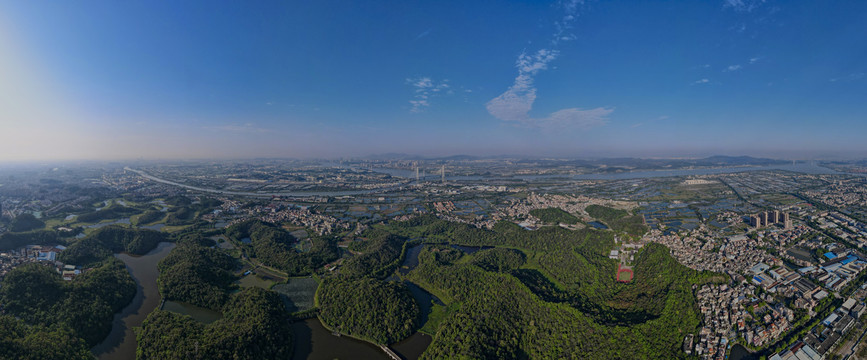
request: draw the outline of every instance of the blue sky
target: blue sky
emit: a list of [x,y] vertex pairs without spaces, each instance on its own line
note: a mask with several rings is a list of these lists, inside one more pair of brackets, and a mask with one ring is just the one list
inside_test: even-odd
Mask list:
[[725,154],[796,158],[867,157],[867,1],[724,1],[520,1],[342,2],[322,1],[268,2],[128,2],[106,1],[50,2],[0,1],[0,160],[103,158],[332,157],[394,152],[428,155],[473,154],[517,154],[580,157],[618,156],[685,157]]

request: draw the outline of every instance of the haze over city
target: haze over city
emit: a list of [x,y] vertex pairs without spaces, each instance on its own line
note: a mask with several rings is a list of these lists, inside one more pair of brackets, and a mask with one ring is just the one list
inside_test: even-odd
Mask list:
[[723,154],[797,159],[862,158],[867,155],[865,114],[867,3],[859,1],[834,2],[728,0],[692,2],[476,2],[453,1],[384,3],[331,1],[239,3],[191,2],[0,2],[0,141],[0,161],[166,158],[340,157],[387,153],[402,153],[435,156],[458,154],[584,157],[695,157]]

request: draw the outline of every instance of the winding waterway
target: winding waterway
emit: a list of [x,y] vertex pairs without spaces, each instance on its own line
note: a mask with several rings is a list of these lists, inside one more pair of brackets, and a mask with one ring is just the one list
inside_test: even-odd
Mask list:
[[101,360],[123,360],[134,359],[137,345],[136,336],[132,328],[140,326],[148,315],[159,306],[161,298],[157,288],[158,262],[167,256],[171,250],[175,247],[175,243],[161,242],[156,248],[144,255],[138,256],[122,253],[114,256],[125,263],[136,283],[136,294],[131,303],[124,308],[120,313],[115,314],[111,331],[105,340],[90,351]]
[[390,360],[386,354],[378,347],[372,344],[345,336],[335,336],[324,327],[316,317],[308,320],[293,323],[293,328],[295,335],[295,345],[293,359],[324,360],[339,359],[377,359]]

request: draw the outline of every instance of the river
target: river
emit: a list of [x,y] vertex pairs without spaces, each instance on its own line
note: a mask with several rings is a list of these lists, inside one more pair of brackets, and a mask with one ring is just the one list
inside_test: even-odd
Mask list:
[[295,345],[293,359],[323,360],[340,359],[376,359],[391,360],[378,346],[346,336],[336,336],[323,327],[318,318],[313,318],[293,323],[293,328],[295,335]]
[[161,242],[155,249],[142,256],[129,255],[124,253],[114,255],[125,263],[136,283],[137,288],[136,294],[131,303],[124,308],[120,313],[115,314],[111,332],[104,341],[93,348],[92,352],[101,360],[121,360],[134,359],[137,345],[136,336],[132,328],[140,326],[148,315],[159,306],[161,298],[157,288],[158,262],[167,256],[171,250],[175,247],[175,243]]

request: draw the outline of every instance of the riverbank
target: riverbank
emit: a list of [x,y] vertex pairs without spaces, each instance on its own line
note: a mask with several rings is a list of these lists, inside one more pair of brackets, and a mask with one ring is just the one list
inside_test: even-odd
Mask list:
[[136,294],[131,303],[126,306],[120,313],[115,314],[111,331],[104,341],[92,348],[91,352],[101,360],[126,360],[135,358],[137,344],[136,335],[133,328],[140,326],[148,315],[159,306],[161,299],[157,286],[158,269],[157,264],[175,247],[175,243],[165,242],[160,242],[157,247],[144,255],[138,256],[121,253],[114,256],[123,261],[136,283],[137,289]]

